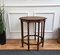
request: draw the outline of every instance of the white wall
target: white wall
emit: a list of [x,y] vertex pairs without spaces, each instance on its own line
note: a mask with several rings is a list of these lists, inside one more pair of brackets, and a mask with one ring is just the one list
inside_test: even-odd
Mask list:
[[[56,34],[57,36],[57,30],[59,26],[59,22],[60,12],[60,1],[58,0],[4,0],[4,1],[5,14],[6,28],[6,33],[7,39],[15,39],[16,37],[16,39],[21,37],[20,32],[21,34],[20,27],[20,23],[19,18],[22,16],[37,16],[35,15],[40,16],[44,16],[48,19],[46,21],[46,25],[45,28],[46,26],[45,31],[45,39],[53,39],[57,38]],[[33,24],[30,24],[31,29],[30,33],[34,32],[33,28]],[[25,31],[24,29],[25,35],[27,33],[26,28],[26,23],[23,25],[25,25],[24,27]],[[3,2],[0,3],[2,4]],[[3,0],[0,0],[2,1],[3,1]]]
[[[59,28],[60,28],[60,19],[59,19]],[[60,17],[59,17],[60,18]]]

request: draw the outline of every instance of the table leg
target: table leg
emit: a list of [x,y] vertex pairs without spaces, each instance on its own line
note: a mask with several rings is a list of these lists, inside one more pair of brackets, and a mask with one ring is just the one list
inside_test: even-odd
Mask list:
[[36,21],[35,24],[35,37],[34,35],[35,38],[34,39],[36,40]]
[[27,31],[28,35],[28,52],[30,49],[30,44],[29,40],[30,42],[29,37],[29,22],[27,22],[27,29],[28,33]]
[[[43,43],[43,22],[41,20],[41,42]],[[42,45],[43,45],[44,44],[42,44]]]
[[21,39],[22,47],[24,47],[23,42],[24,42],[23,35],[23,21],[21,19]]
[[38,22],[38,34],[37,45],[37,50],[39,50],[39,34],[40,26],[40,22]]
[[45,25],[45,20],[42,25],[43,25],[42,29],[43,27],[43,33],[42,44],[42,48],[44,45],[44,37]]

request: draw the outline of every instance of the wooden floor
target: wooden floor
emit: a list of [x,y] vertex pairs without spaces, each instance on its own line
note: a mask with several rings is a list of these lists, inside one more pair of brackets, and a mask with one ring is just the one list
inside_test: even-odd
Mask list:
[[[19,40],[7,40],[6,44],[4,45],[0,45],[0,50],[27,50],[27,45],[25,43],[23,49],[21,46],[21,41]],[[56,40],[45,40],[44,44],[44,48],[43,46],[42,48],[40,44],[40,50],[60,50],[60,44],[58,44]],[[36,50],[37,45],[36,47],[36,45],[31,45],[30,49],[32,50]],[[33,40],[31,40],[31,43],[37,43]]]

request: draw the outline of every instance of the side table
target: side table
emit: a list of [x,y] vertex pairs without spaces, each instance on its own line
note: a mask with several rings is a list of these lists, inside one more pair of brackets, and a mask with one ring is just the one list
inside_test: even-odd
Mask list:
[[[45,26],[45,22],[46,18],[45,17],[35,16],[27,16],[25,17],[21,17],[19,18],[21,22],[21,39],[22,47],[24,47],[24,43],[28,45],[28,50],[30,50],[30,45],[37,45],[37,50],[39,50],[39,44],[42,44],[42,48],[44,45],[44,34]],[[32,23],[30,22],[35,23],[35,33],[34,31],[35,34],[34,35],[30,35],[29,32],[29,24]],[[23,27],[23,22],[26,22],[27,24],[27,35],[25,37],[24,34],[23,30],[24,32]],[[31,44],[30,41],[30,36],[34,36],[35,38],[34,37],[35,41],[37,36],[37,44]],[[36,23],[38,23],[38,33],[37,35],[36,32]],[[27,40],[28,43],[24,42],[24,38],[27,37],[28,37]],[[41,38],[41,41],[39,43],[39,39]],[[40,33],[42,34],[40,35],[39,36]],[[41,28],[41,31],[40,30]]]

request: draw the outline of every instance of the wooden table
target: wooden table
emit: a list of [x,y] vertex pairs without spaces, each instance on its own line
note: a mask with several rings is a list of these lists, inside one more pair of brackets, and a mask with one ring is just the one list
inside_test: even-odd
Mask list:
[[[45,22],[46,18],[45,17],[35,16],[27,16],[25,17],[21,17],[19,18],[21,22],[21,39],[22,47],[24,47],[24,43],[28,45],[28,50],[30,50],[30,45],[37,45],[37,50],[39,50],[39,44],[42,44],[42,48],[44,45],[44,34],[45,26]],[[30,35],[29,32],[29,25],[31,22],[35,24],[35,33],[34,31],[35,34],[34,35]],[[24,32],[23,27],[23,22],[26,22],[27,24],[27,31],[28,31],[26,36],[24,36],[24,34],[23,30]],[[37,36],[37,44],[30,44],[30,43],[29,39],[30,41],[30,36],[34,36],[35,38],[34,37],[35,41]],[[38,23],[38,35],[36,33],[36,23]],[[27,37],[28,37],[27,41],[28,39],[28,43],[24,42],[24,38]],[[40,25],[41,27],[41,32],[39,31],[40,29]],[[39,43],[39,39],[40,37],[41,41]],[[39,34],[40,32],[41,34],[40,36]]]

